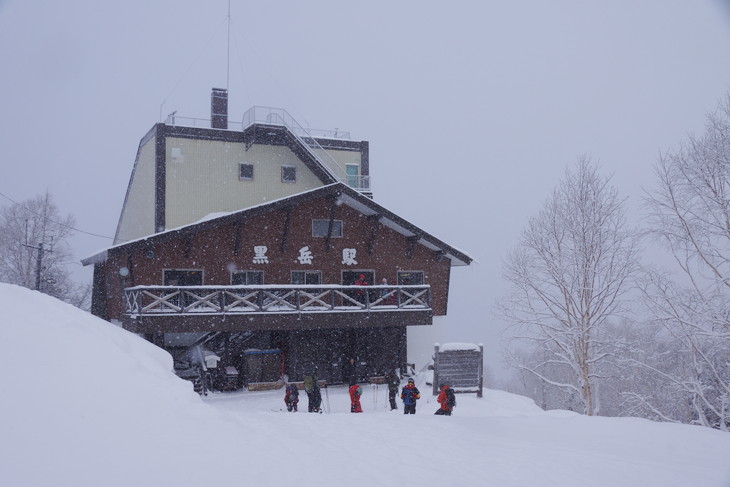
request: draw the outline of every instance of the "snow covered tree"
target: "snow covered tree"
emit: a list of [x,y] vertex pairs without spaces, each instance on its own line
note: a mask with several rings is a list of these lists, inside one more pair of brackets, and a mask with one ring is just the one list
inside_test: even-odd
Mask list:
[[0,281],[38,290],[80,307],[88,300],[89,286],[79,285],[73,282],[66,268],[72,256],[67,240],[72,231],[74,220],[72,216],[62,217],[50,194],[46,193],[21,203],[5,207],[0,212]]
[[531,218],[518,246],[507,257],[504,268],[504,277],[511,285],[511,294],[499,302],[499,314],[518,330],[516,338],[532,344],[536,352],[530,355],[533,360],[520,362],[517,366],[567,394],[578,397],[583,414],[594,415],[600,410],[595,389],[601,363],[612,355],[613,347],[604,330],[610,318],[619,315],[624,307],[624,297],[636,268],[637,258],[636,233],[627,228],[623,202],[608,178],[600,176],[596,165],[586,157],[580,157],[573,171],[568,170],[538,216]]
[[[671,251],[683,280],[680,284],[657,272],[651,274],[644,290],[655,323],[664,326],[666,339],[672,342],[681,365],[670,369],[656,368],[656,375],[676,391],[678,399],[692,406],[693,412],[692,422],[725,430],[730,429],[730,95],[707,120],[705,135],[698,137],[692,136],[677,149],[661,155],[655,169],[659,185],[648,197],[653,234]],[[663,412],[662,403],[650,404],[655,410]],[[665,413],[669,419],[682,420]]]

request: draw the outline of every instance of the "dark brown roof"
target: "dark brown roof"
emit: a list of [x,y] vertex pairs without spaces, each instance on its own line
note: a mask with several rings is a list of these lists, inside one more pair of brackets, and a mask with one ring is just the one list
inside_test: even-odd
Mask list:
[[344,204],[367,216],[377,217],[380,223],[407,237],[412,237],[419,243],[451,260],[453,266],[469,265],[473,260],[469,255],[451,246],[388,210],[372,200],[342,183],[339,182],[259,205],[231,212],[134,240],[102,250],[82,260],[83,266],[106,260],[107,251],[121,249],[132,250],[197,233],[202,230],[210,229],[239,221],[243,218],[260,215],[316,198],[328,196],[337,197]]

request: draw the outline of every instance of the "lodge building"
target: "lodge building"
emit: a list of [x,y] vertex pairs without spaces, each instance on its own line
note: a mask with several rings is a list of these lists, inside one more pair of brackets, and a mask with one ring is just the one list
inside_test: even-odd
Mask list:
[[[239,127],[228,122],[226,90],[212,90],[210,122],[170,116],[165,123],[156,124],[141,141],[117,229],[114,245],[81,261],[94,267],[92,312],[150,340],[172,354],[178,375],[190,378],[206,368],[206,357],[215,356],[217,371],[236,371],[236,387],[280,380],[300,380],[311,371],[330,384],[342,383],[342,367],[349,358],[356,358],[359,381],[382,374],[391,367],[406,368],[408,327],[432,325],[434,316],[446,315],[451,267],[470,265],[472,258],[374,202],[370,185],[368,141],[351,141],[347,133],[304,130],[285,110],[255,107],[248,111]],[[369,285],[355,285],[360,278]]]

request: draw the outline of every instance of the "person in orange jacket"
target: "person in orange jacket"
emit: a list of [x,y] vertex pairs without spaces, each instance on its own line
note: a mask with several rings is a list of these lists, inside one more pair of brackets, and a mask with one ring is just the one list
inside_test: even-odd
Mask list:
[[440,404],[440,408],[435,412],[435,415],[444,415],[451,416],[453,408],[456,404],[453,388],[452,390],[448,385],[444,384],[441,387],[439,394],[436,401]]

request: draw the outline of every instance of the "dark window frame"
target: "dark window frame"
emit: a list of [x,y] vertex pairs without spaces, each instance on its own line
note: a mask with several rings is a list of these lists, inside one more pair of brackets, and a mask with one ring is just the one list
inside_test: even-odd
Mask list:
[[[264,283],[264,272],[259,270],[237,270],[235,271],[231,271],[230,275],[230,279],[231,285],[256,285]],[[235,276],[239,275],[246,275],[246,283],[235,283]],[[260,282],[256,283],[249,282],[249,276],[254,274],[258,276]]]
[[168,278],[172,278],[171,274],[176,273],[183,274],[183,281],[186,273],[188,278],[192,278],[193,276],[199,274],[200,278],[200,284],[191,284],[194,285],[203,285],[204,281],[204,270],[197,268],[164,268],[162,271],[162,281],[163,285],[167,285],[174,286],[178,287],[192,285],[190,284],[167,284]]
[[[323,237],[327,237],[329,229],[329,219],[312,219],[312,237],[316,237],[319,238]],[[343,237],[344,229],[344,225],[343,220],[333,220],[333,231],[331,237],[338,238]]]
[[293,184],[297,182],[297,167],[290,165],[281,165],[281,183]]
[[[397,271],[397,285],[421,285],[425,284],[425,275],[424,271],[412,270],[406,270],[402,271]],[[416,279],[412,279],[412,275],[420,275],[420,282],[412,282]],[[406,284],[405,279],[407,279],[410,281]]]
[[[290,280],[291,284],[296,285],[318,285],[322,283],[322,272],[319,270],[292,270],[290,273]],[[295,274],[302,274],[303,282],[295,282]],[[310,276],[316,276],[316,282],[308,282]]]
[[[254,180],[254,165],[249,163],[239,163],[239,180]],[[248,174],[244,174],[244,168],[247,173]]]

